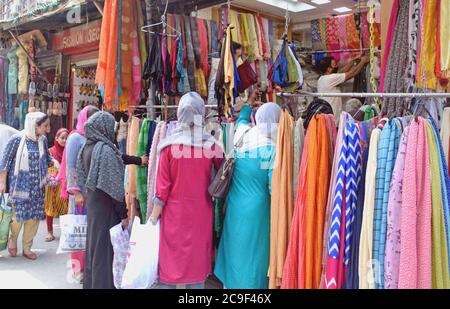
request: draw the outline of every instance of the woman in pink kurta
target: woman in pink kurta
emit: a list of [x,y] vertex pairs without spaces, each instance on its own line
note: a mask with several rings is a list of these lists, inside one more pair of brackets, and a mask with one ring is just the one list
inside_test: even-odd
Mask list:
[[189,92],[181,98],[177,114],[178,118],[177,128],[172,136],[162,141],[158,148],[159,160],[154,201],[154,209],[150,218],[155,224],[161,211],[161,221],[159,259],[159,274],[160,288],[175,288],[176,285],[185,284],[189,287],[202,288],[207,277],[212,271],[213,239],[213,210],[212,199],[208,192],[208,187],[210,183],[212,167],[218,169],[222,161],[222,150],[215,144],[212,136],[203,130],[203,122],[205,111],[203,100],[197,93]]

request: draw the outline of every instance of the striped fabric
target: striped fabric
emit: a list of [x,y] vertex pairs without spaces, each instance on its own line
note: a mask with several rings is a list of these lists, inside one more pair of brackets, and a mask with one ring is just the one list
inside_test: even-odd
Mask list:
[[[328,245],[328,254],[325,272],[325,277],[322,287],[328,289],[337,289],[342,287],[345,281],[346,266],[349,261],[351,250],[350,246],[351,242],[352,228],[356,207],[358,185],[361,178],[362,166],[361,154],[360,133],[358,125],[348,116],[346,124],[343,141],[340,151],[337,170],[335,191],[331,216]],[[345,211],[345,216],[342,215]]]

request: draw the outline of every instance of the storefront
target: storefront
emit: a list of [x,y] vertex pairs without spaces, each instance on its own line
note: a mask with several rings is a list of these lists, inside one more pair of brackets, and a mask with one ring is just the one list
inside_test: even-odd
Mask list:
[[99,56],[98,55],[101,25],[101,20],[96,20],[84,25],[69,28],[52,36],[52,49],[61,53],[65,58],[64,66],[69,75],[67,76],[70,80],[70,91],[69,127],[72,128],[78,113],[85,105],[95,105],[99,107],[99,100],[98,89],[95,83],[95,74]]

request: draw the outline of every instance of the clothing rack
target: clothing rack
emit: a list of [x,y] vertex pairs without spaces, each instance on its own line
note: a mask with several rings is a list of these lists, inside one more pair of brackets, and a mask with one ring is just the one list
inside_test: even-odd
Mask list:
[[[154,105],[150,106],[143,106],[138,108],[147,109],[147,108],[151,109],[153,108],[158,109],[172,108],[177,108],[180,106],[178,105],[167,105],[169,106],[161,105]],[[216,105],[204,105],[205,107],[210,108],[219,107]]]
[[354,52],[367,51],[371,49],[369,48],[362,48],[360,49],[348,49],[332,50],[328,50],[310,51],[306,51],[296,50],[300,53],[307,54],[328,53],[337,53]]
[[350,93],[315,93],[303,91],[297,92],[278,92],[276,95],[280,97],[295,97],[299,96],[314,97],[349,97],[366,98],[370,97],[387,98],[428,98],[450,98],[450,93]]

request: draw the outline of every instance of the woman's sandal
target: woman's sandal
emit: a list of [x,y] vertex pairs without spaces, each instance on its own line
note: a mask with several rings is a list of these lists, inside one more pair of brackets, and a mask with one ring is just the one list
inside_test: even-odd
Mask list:
[[12,257],[16,257],[17,255],[17,247],[15,248],[10,248],[9,243],[8,241],[8,251],[11,256]]
[[28,254],[27,255],[24,251],[23,253],[23,256],[28,259],[32,260],[36,260],[37,259],[37,255],[36,254],[32,252]]

